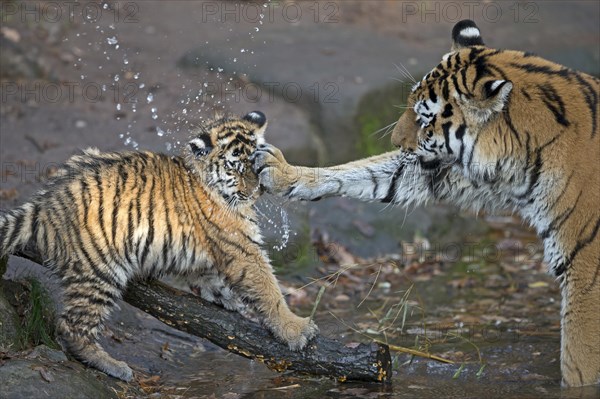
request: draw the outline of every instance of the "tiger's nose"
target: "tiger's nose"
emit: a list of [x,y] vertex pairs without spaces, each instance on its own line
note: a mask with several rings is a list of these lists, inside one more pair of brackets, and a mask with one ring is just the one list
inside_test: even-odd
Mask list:
[[417,143],[417,136],[419,128],[414,119],[415,115],[413,111],[407,110],[400,118],[396,124],[392,133],[391,141],[394,146],[404,150],[412,152],[416,149]]

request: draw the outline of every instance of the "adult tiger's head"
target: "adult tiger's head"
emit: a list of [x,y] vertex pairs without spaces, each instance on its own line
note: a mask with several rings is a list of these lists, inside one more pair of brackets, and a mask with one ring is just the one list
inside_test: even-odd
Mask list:
[[260,194],[258,178],[252,168],[250,157],[255,151],[258,145],[265,143],[264,134],[267,124],[266,116],[261,111],[253,111],[240,118],[227,117],[218,119],[202,127],[188,143],[188,161],[199,174],[205,184],[219,193],[230,206],[237,206],[249,201],[253,202]]
[[485,47],[478,28],[473,21],[465,20],[456,24],[452,32],[453,43],[450,53],[446,54],[438,65],[413,86],[406,111],[399,120],[392,135],[392,144],[403,149],[416,153],[424,167],[435,168],[443,164],[463,163],[465,158],[472,157],[472,149],[480,134],[493,138],[502,119],[501,115],[510,103],[515,84],[511,79],[520,77],[510,75],[516,64],[530,55],[521,52],[493,50]]

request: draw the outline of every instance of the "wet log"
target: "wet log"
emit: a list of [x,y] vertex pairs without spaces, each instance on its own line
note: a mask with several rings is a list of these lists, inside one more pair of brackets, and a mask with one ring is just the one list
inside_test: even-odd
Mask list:
[[307,348],[298,352],[290,351],[288,347],[274,338],[270,332],[255,322],[197,297],[172,288],[158,281],[132,283],[123,298],[129,303],[152,315],[172,327],[190,334],[205,338],[224,349],[239,355],[264,363],[269,369],[280,372],[291,370],[316,375],[335,377],[340,381],[353,380],[380,382],[389,382],[391,377],[391,359],[388,346],[380,343],[360,344],[356,347],[348,347],[338,341],[319,335],[309,342]]
[[[387,383],[391,382],[392,370],[391,358],[388,346],[380,343],[359,344],[355,347],[346,346],[341,342],[318,335],[308,345],[304,350],[298,352],[290,351],[286,345],[276,340],[270,332],[254,321],[195,296],[170,287],[163,283],[155,280],[143,282],[131,282],[123,299],[130,304],[153,316],[172,327],[185,332],[208,340],[227,351],[264,363],[269,369],[279,372],[290,370],[315,375],[333,377],[341,381],[355,380]],[[16,255],[43,264],[38,254],[30,248],[26,248]]]

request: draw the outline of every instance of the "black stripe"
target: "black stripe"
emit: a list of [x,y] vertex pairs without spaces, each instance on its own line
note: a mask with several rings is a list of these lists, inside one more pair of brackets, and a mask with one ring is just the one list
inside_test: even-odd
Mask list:
[[451,77],[452,81],[456,91],[459,95],[463,95],[464,94],[460,88],[458,82],[456,74],[453,74]]
[[133,209],[134,203],[130,200],[128,210],[127,216],[128,214],[127,225],[127,232],[124,238],[124,254],[126,259],[130,265],[134,265],[133,264],[131,256],[132,248],[132,234],[134,229],[133,218]]
[[[77,249],[81,252],[88,264],[92,269],[97,277],[104,281],[107,285],[116,285],[117,282],[112,277],[107,275],[102,269],[102,267],[108,267],[109,263],[104,254],[96,243],[87,223],[83,226],[88,233],[89,238],[89,242],[100,259],[102,265],[98,266],[89,253],[85,248],[81,234],[75,231],[73,235],[77,243]],[[75,198],[69,187],[66,187],[65,191],[65,195],[68,196],[71,203],[76,203]]]
[[397,181],[401,174],[403,170],[403,166],[399,166],[395,171],[392,177],[390,186],[386,195],[381,201],[381,202],[385,203],[389,203],[393,201],[395,196],[396,190]]
[[140,260],[140,266],[143,267],[151,246],[154,240],[154,233],[155,229],[154,224],[154,215],[155,211],[154,206],[154,198],[155,178],[151,178],[151,184],[149,192],[149,202],[147,212],[149,229],[147,234],[145,243]]
[[162,200],[164,207],[163,221],[165,222],[166,228],[166,237],[163,237],[163,246],[162,250],[163,266],[166,266],[168,259],[169,249],[172,245],[172,229],[171,222],[169,216],[169,202],[167,196],[167,184],[173,186],[173,184],[168,178],[164,176],[162,168],[159,168],[159,176],[161,184],[161,188]]
[[453,113],[453,108],[451,104],[449,103],[448,102],[445,106],[443,111],[441,115],[443,118],[447,118],[452,117]]
[[551,85],[547,84],[545,85],[538,85],[538,87],[542,93],[545,98],[541,98],[543,102],[546,106],[553,114],[557,122],[558,123],[566,127],[570,126],[570,122],[566,118],[566,112],[565,105],[561,97]]
[[460,125],[456,131],[455,135],[457,139],[461,142],[461,144],[458,162],[462,164],[464,153],[464,149],[465,149],[463,137],[466,130],[466,126],[464,123]]
[[551,222],[546,229],[539,234],[542,239],[548,238],[551,232],[558,230],[560,230],[563,225],[568,219],[571,215],[577,206],[582,194],[582,191],[580,191],[574,204],[570,207],[564,212],[555,218]]
[[453,152],[450,146],[450,132],[449,130],[452,125],[452,122],[449,122],[442,124],[443,133],[445,138],[445,146],[448,153],[449,154],[453,154]]
[[519,144],[520,145],[522,145],[521,139],[519,134],[512,122],[512,120],[510,116],[510,112],[507,108],[506,111],[502,113],[504,119],[509,128],[510,133],[515,137]]
[[532,73],[538,73],[551,76],[559,76],[567,78],[571,78],[576,73],[568,68],[562,66],[560,69],[556,70],[546,65],[536,65],[528,63],[524,64],[514,62],[516,63],[509,63],[512,67]]
[[429,86],[428,89],[428,95],[431,101],[435,103],[437,102],[437,96],[432,86]]
[[442,83],[442,95],[444,99],[449,99],[449,91],[448,82],[445,80],[443,80]]
[[123,164],[121,162],[118,167],[118,180],[116,184],[114,205],[112,215],[112,229],[111,233],[112,241],[112,245],[114,246],[116,242],[116,238],[118,223],[118,212],[121,205],[121,190],[125,189],[128,174]]
[[462,86],[465,91],[469,92],[467,81],[467,67],[463,67],[465,68],[461,68],[460,72],[461,76],[461,80]]
[[13,223],[12,222],[13,229],[10,236],[7,241],[6,246],[8,246],[14,243],[21,230],[25,218],[25,214],[23,211],[19,211],[15,216],[15,219]]
[[577,255],[583,249],[593,241],[594,241],[600,229],[600,218],[598,218],[594,227],[590,235],[582,240],[578,241],[575,247],[569,256],[567,263],[570,265]]
[[[590,111],[592,120],[592,125],[591,138],[594,138],[597,132],[597,113],[598,101],[597,86],[595,88],[580,75],[576,73],[574,76],[578,82],[584,89],[583,91],[586,103]],[[596,85],[600,84],[595,78],[594,80]]]
[[472,83],[472,91],[473,93],[477,92],[475,90],[477,82],[484,77],[490,75],[490,70],[489,70],[484,57],[480,57],[475,63],[475,77]]
[[372,198],[376,198],[379,184],[377,179],[372,169],[368,168],[366,168],[370,176],[371,181],[373,185],[372,196]]

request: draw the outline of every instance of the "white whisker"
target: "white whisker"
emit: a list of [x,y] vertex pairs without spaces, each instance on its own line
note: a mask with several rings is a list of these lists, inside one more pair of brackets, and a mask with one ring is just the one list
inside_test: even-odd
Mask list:
[[417,83],[416,79],[415,79],[407,68],[401,63],[400,64],[401,66],[406,73],[411,80],[412,78],[413,83]]
[[[390,129],[394,127],[397,123],[399,121],[396,121],[384,127],[379,129],[371,134],[370,133],[370,137],[372,137],[376,135],[382,131],[385,131],[386,129]],[[388,134],[386,132],[383,137]]]

